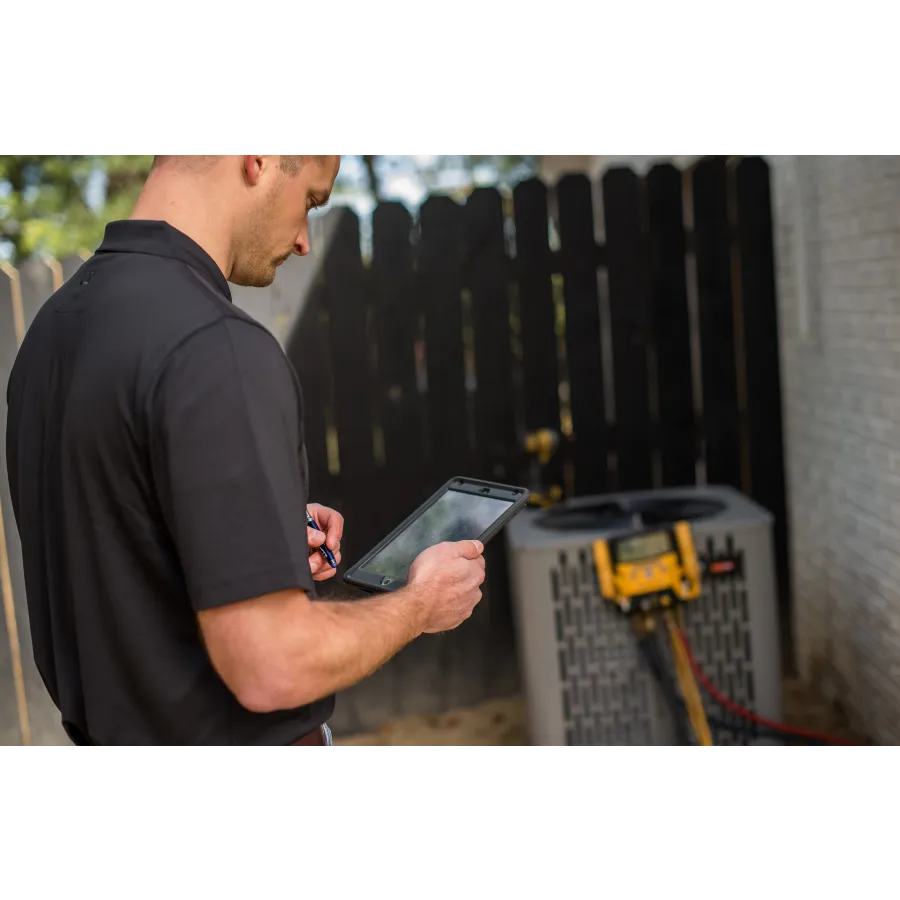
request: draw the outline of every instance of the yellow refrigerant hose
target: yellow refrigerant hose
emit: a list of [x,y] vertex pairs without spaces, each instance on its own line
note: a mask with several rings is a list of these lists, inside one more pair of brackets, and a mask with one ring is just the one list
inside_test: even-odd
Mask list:
[[679,625],[674,610],[669,609],[663,613],[669,634],[678,683],[682,693],[692,727],[699,745],[704,746],[713,746],[712,736],[700,695],[699,689],[679,634]]

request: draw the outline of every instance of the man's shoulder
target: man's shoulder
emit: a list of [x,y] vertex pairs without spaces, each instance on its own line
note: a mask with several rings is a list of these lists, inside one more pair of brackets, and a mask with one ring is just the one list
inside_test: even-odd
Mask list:
[[153,346],[161,360],[206,332],[206,343],[219,343],[224,350],[234,341],[271,353],[282,352],[274,336],[260,323],[234,303],[207,275],[182,260],[167,257],[128,253],[118,255],[107,264],[109,268],[102,288],[112,302],[106,311],[146,347]]
[[133,253],[113,254],[111,259],[100,259],[103,268],[98,289],[110,296],[113,301],[132,308],[132,313],[144,308],[158,321],[167,321],[187,330],[210,323],[228,314],[231,303],[207,278],[183,260],[174,258]]
[[169,339],[164,363],[160,368],[160,375],[181,371],[211,377],[232,370],[246,383],[265,383],[271,388],[280,387],[293,394],[299,387],[295,371],[279,342],[267,328],[242,309],[229,303],[195,319],[182,319],[178,332]]

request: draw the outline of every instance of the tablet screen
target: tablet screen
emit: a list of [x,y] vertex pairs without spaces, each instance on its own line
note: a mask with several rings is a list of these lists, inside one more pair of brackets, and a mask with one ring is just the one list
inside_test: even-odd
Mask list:
[[448,490],[430,507],[364,565],[367,570],[394,579],[407,579],[409,568],[417,556],[429,546],[448,541],[453,542],[468,539],[476,539],[511,507],[512,501],[486,497],[460,491]]

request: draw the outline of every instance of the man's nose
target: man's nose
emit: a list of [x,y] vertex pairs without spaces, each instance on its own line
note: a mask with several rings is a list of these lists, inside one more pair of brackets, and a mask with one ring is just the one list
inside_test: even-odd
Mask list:
[[294,243],[293,253],[301,257],[309,254],[310,248],[309,230],[308,222],[304,222],[299,233],[296,236]]

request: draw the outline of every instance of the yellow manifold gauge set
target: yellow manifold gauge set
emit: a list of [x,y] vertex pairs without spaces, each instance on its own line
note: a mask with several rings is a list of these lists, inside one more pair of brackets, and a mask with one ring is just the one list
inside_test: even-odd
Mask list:
[[706,564],[699,561],[690,527],[687,522],[679,522],[668,528],[657,528],[594,541],[594,559],[601,595],[626,614],[657,612],[697,598],[700,594],[702,577],[732,574],[739,568],[737,559],[722,559]]
[[627,614],[658,611],[696,598],[700,592],[700,569],[689,525],[685,522],[679,522],[672,527],[639,532],[617,537],[597,540],[594,544],[594,558],[601,595]]
[[[673,699],[676,706],[683,704],[697,744],[708,747],[714,743],[710,726],[682,639],[683,629],[679,606],[700,596],[702,574],[730,574],[737,569],[737,560],[718,560],[702,567],[697,554],[691,529],[687,522],[679,521],[668,527],[634,530],[628,533],[596,540],[592,546],[600,596],[616,605],[622,613],[634,617],[639,644],[652,668],[662,681],[664,663],[653,643],[657,612],[661,613],[669,635],[674,668],[681,699]],[[685,731],[679,726],[682,742],[689,742]]]

